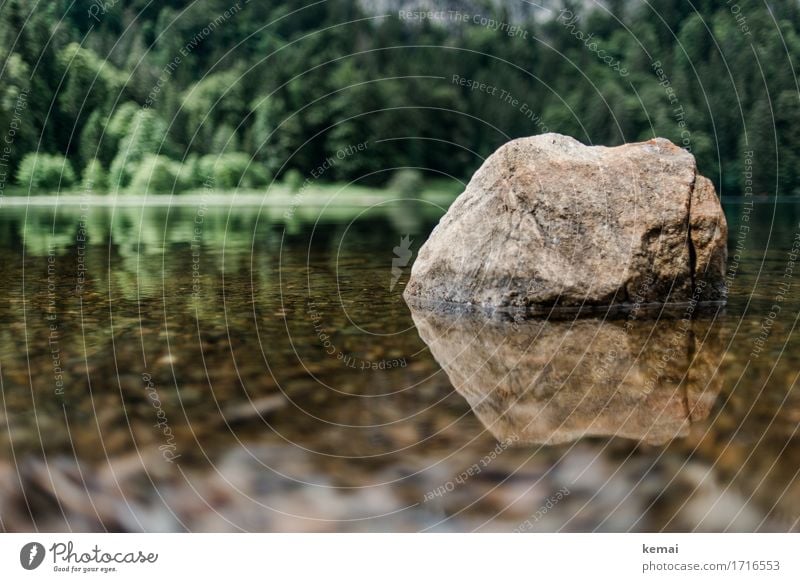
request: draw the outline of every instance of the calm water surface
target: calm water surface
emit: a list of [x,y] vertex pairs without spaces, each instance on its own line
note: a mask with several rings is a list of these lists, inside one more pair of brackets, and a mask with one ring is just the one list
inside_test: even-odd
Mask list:
[[337,210],[197,207],[170,208],[0,209],[0,383],[0,530],[145,531],[628,531],[783,531],[800,529],[799,366],[797,266],[791,263],[800,207],[791,203],[758,202],[744,223],[742,203],[728,202],[732,283],[729,305],[690,322],[680,316],[511,321],[498,317],[436,315],[409,309],[401,297],[413,257],[444,210],[433,204],[390,204]]

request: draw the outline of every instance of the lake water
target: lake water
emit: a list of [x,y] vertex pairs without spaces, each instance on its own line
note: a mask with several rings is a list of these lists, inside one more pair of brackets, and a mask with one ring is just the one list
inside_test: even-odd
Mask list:
[[0,382],[0,531],[788,531],[800,528],[800,412],[798,319],[800,270],[790,251],[798,248],[800,206],[789,202],[725,203],[730,229],[730,300],[726,307],[693,320],[677,316],[514,321],[478,316],[445,316],[410,310],[401,297],[414,256],[444,209],[432,203],[392,203],[334,209],[193,207],[167,208],[3,208],[0,212]]

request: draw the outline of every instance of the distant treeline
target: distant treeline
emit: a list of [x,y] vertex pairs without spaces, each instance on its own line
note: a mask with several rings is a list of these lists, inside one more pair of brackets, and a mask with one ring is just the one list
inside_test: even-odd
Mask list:
[[747,2],[696,0],[608,1],[590,12],[567,3],[526,22],[511,18],[498,2],[446,3],[448,9],[367,13],[361,7],[370,3],[336,0],[304,3],[221,0],[104,0],[5,1],[0,7],[0,191],[15,182],[37,189],[76,188],[169,191],[207,186],[260,188],[275,178],[297,182],[301,178],[383,185],[401,168],[419,168],[423,175],[467,179],[486,155],[511,138],[551,131],[571,135],[583,141],[610,145],[664,136],[694,152],[701,172],[713,179],[723,194],[800,194],[800,96],[793,66],[800,61],[800,4],[794,0]]

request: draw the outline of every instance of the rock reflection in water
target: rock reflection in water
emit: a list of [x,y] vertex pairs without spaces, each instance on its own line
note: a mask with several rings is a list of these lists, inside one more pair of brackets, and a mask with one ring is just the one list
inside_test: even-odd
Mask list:
[[706,419],[720,390],[722,375],[715,373],[723,351],[718,335],[707,320],[668,318],[637,320],[633,316],[618,320],[586,319],[507,321],[472,313],[447,314],[412,308],[412,314],[419,333],[460,394],[465,398],[478,418],[498,440],[513,440],[521,443],[549,445],[559,444],[591,436],[603,437],[618,436],[660,446],[675,438],[688,436],[690,424]]

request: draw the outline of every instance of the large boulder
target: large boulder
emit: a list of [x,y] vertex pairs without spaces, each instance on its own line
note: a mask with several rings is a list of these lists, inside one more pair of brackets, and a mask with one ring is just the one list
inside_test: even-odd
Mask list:
[[572,307],[725,301],[725,283],[727,224],[712,182],[697,173],[694,155],[662,138],[614,147],[586,146],[572,138],[554,133],[509,141],[488,158],[450,208],[417,255],[405,293],[407,299],[505,308]]

